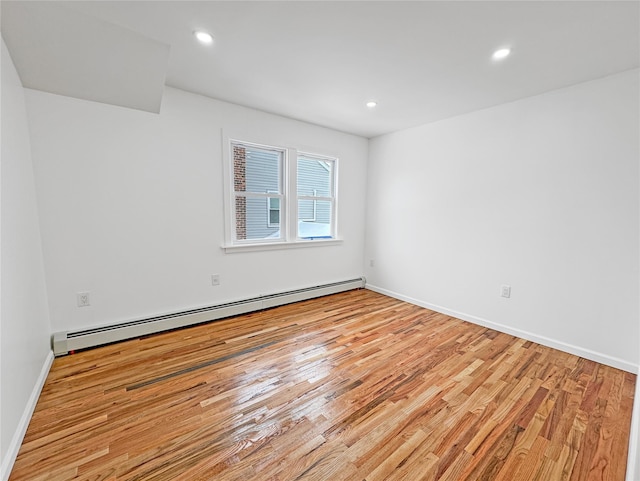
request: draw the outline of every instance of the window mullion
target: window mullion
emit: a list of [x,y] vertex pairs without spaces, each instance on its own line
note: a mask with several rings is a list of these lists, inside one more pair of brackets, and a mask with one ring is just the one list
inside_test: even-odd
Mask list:
[[287,160],[286,172],[287,176],[287,195],[285,203],[287,208],[286,216],[288,228],[287,233],[287,241],[295,240],[297,237],[297,229],[298,207],[296,198],[297,188],[297,150],[289,147],[286,154]]

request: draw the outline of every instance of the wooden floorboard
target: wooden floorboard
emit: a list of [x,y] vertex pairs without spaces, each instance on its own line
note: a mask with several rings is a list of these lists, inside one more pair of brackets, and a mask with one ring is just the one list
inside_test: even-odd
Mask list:
[[635,375],[399,301],[367,290],[357,290],[189,328],[119,343],[55,359],[11,474],[10,481],[119,480],[274,480],[349,480],[624,481]]

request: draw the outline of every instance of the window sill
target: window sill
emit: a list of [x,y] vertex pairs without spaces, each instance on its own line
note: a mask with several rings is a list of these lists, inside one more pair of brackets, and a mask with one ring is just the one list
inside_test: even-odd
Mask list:
[[301,240],[289,242],[258,243],[248,244],[224,245],[221,248],[227,253],[248,252],[263,251],[313,247],[340,245],[343,243],[343,239],[318,239],[314,240]]

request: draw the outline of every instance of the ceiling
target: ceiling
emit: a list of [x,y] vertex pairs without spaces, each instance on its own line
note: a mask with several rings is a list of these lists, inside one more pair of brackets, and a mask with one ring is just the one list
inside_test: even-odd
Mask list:
[[[638,67],[640,63],[640,1],[468,1],[288,1],[282,2],[260,1],[61,1],[27,2],[1,1],[2,34],[25,87],[155,112],[160,110],[163,85],[368,137],[439,120]],[[212,46],[199,45],[192,33],[195,29],[207,30],[216,38]],[[500,62],[491,60],[492,51],[503,46],[512,47],[512,55]],[[379,102],[375,110],[364,107],[367,100]]]

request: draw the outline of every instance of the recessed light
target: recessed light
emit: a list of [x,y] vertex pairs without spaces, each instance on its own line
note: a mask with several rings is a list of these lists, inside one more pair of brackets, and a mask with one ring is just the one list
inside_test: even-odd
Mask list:
[[508,48],[500,48],[493,53],[492,58],[495,60],[501,60],[505,58],[510,55],[512,49]]
[[201,43],[206,44],[208,45],[213,43],[213,36],[207,32],[203,31],[196,31],[195,30],[194,35]]
[[375,101],[368,101],[365,106],[371,109],[375,108],[377,106],[377,102]]

